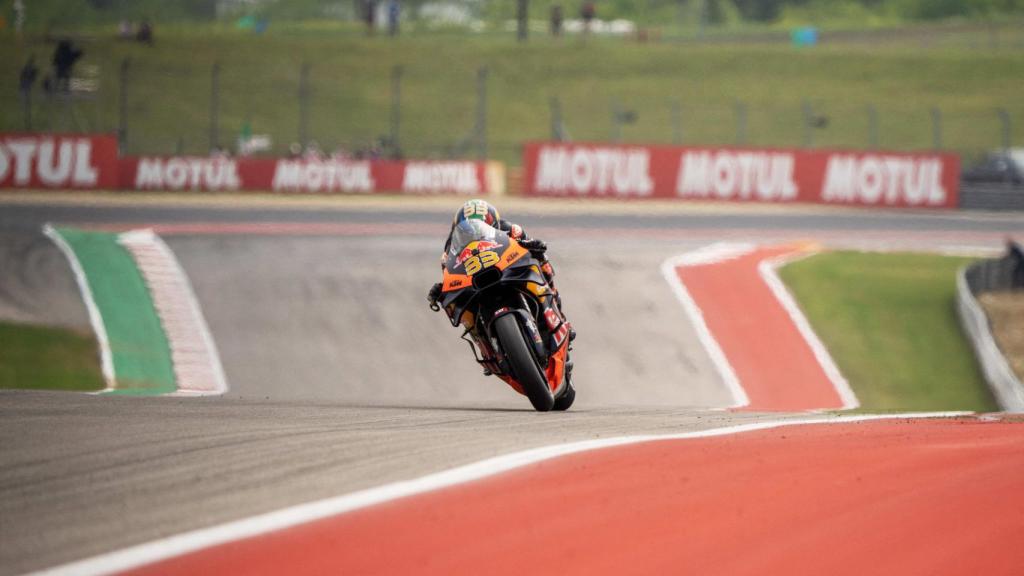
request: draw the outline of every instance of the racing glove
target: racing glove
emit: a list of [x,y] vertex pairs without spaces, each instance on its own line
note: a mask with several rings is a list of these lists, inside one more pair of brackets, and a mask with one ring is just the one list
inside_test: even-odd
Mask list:
[[541,240],[535,238],[533,239],[525,239],[519,241],[520,245],[527,249],[535,256],[542,255],[546,252],[547,248],[546,243]]
[[442,291],[442,283],[435,283],[430,289],[428,295],[428,301],[432,308],[436,306],[436,303],[440,296]]

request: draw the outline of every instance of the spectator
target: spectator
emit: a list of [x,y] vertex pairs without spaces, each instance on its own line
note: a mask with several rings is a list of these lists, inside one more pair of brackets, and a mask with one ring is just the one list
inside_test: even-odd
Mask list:
[[130,40],[135,36],[134,25],[131,21],[126,19],[122,19],[119,23],[118,30],[118,38],[121,40]]
[[324,158],[320,148],[319,143],[315,140],[309,140],[303,153],[303,159],[308,160],[320,160]]
[[333,151],[331,154],[331,159],[337,161],[344,161],[350,159],[351,155],[347,149],[343,145],[339,144]]
[[149,45],[153,45],[153,30],[152,26],[148,20],[143,20],[139,27],[136,37],[137,41]]
[[390,36],[397,36],[399,29],[401,6],[399,0],[388,0],[387,12],[388,16],[388,30]]
[[58,42],[58,45],[54,53],[52,61],[54,68],[56,80],[56,86],[53,88],[57,91],[68,92],[70,87],[70,79],[73,68],[75,64],[83,55],[83,51],[75,48],[70,40],[63,39]]
[[1016,290],[1024,288],[1024,248],[1017,242],[1011,239],[1007,239],[1007,250],[1011,265],[1011,279],[1010,286],[1011,290]]
[[594,1],[588,0],[582,4],[580,14],[584,24],[584,33],[590,33],[592,22],[596,15],[596,7]]
[[563,23],[563,11],[561,5],[551,5],[550,22],[551,34],[556,37],[561,36]]

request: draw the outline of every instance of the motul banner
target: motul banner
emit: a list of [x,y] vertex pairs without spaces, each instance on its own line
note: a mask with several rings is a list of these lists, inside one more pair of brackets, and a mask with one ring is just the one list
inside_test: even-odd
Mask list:
[[0,188],[36,188],[86,189],[115,188],[118,182],[117,139],[111,135],[35,134],[0,134]]
[[524,149],[525,195],[532,196],[643,198],[671,198],[782,203],[792,202],[897,207],[931,207],[956,208],[960,167],[958,157],[952,154],[806,150],[789,150],[549,143],[528,143]]
[[216,157],[130,157],[121,159],[120,184],[121,189],[145,190],[264,191],[302,193],[334,193],[367,194],[389,192],[412,194],[449,194],[480,195],[499,194],[503,192],[503,168],[501,164],[469,161],[397,161],[238,158]]

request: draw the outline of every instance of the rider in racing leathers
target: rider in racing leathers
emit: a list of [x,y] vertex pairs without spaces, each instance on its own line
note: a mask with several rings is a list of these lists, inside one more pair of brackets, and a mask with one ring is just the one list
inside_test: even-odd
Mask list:
[[[553,283],[554,271],[545,254],[547,247],[543,241],[528,236],[521,226],[500,218],[499,214],[496,208],[486,201],[474,199],[464,203],[455,216],[441,256],[442,268],[445,261],[447,253],[451,247],[452,234],[459,223],[469,219],[478,219],[491,226],[506,233],[526,249],[541,262],[541,269],[548,284],[554,292],[561,309],[561,299]],[[442,283],[436,283],[431,288],[428,295],[428,301],[433,305],[441,295]]]

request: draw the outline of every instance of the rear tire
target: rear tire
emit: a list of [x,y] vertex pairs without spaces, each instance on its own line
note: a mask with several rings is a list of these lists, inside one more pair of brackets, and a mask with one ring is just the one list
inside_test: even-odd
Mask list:
[[535,410],[542,412],[550,411],[553,407],[555,402],[546,380],[535,359],[526,340],[515,314],[507,314],[495,320],[495,330],[499,341],[505,353],[512,374],[522,387]]

